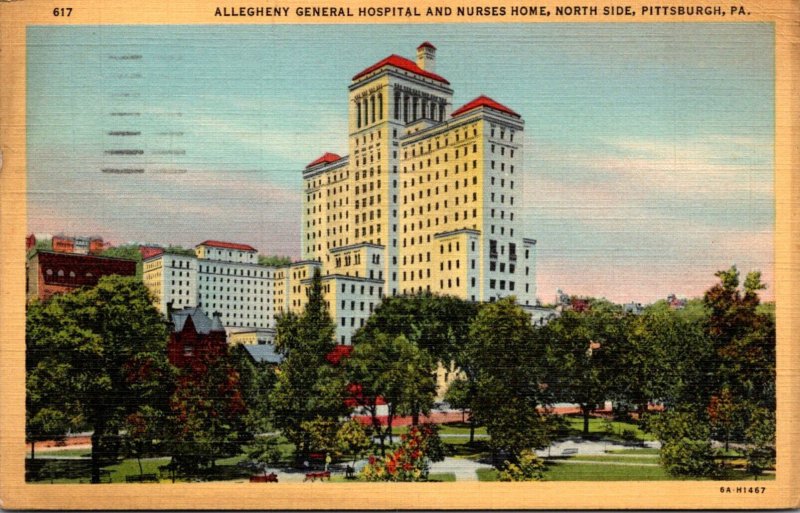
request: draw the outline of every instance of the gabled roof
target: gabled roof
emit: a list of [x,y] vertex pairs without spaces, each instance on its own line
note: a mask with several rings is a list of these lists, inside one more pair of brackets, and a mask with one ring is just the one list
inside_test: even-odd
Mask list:
[[339,155],[332,153],[327,152],[323,154],[323,155],[306,166],[306,170],[310,168],[323,163],[330,163],[335,162],[341,159]]
[[453,112],[452,112],[451,117],[455,117],[462,114],[477,108],[486,107],[508,114],[514,117],[520,118],[521,116],[511,109],[503,105],[484,95],[481,95],[461,107]]
[[449,81],[439,75],[422,69],[414,62],[404,57],[394,54],[367,68],[355,75],[352,80],[354,81],[370,73],[386,66],[391,66],[449,85]]
[[180,310],[173,311],[171,314],[175,332],[182,332],[186,326],[187,321],[191,323],[198,334],[209,334],[215,327],[213,322],[200,307],[188,307]]
[[207,246],[227,249],[231,249],[252,252],[256,252],[257,250],[251,246],[244,244],[233,243],[221,241],[213,240],[207,240],[197,245],[200,246]]

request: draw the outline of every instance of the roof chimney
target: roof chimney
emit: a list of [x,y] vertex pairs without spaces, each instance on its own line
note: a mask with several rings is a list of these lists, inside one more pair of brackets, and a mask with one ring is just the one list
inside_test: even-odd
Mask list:
[[417,64],[419,68],[429,72],[435,72],[435,59],[436,47],[428,41],[424,41],[421,45],[417,47]]

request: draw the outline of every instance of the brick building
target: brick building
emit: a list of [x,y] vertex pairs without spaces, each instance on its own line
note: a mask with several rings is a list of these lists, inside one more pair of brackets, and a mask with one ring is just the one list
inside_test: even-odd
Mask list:
[[68,292],[84,287],[92,287],[96,285],[101,277],[108,275],[135,276],[136,272],[136,262],[132,260],[70,253],[60,253],[40,250],[32,253],[27,260],[26,291],[26,298],[28,302],[38,299],[47,300],[54,294]]

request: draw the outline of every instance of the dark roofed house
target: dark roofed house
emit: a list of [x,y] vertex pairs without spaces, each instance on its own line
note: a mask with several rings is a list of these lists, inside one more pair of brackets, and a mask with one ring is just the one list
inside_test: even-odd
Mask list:
[[219,313],[214,313],[213,318],[209,318],[201,308],[196,306],[173,311],[169,308],[168,315],[171,325],[170,338],[168,344],[168,358],[171,364],[181,369],[196,368],[206,365],[209,361],[217,358],[227,351],[226,333]]

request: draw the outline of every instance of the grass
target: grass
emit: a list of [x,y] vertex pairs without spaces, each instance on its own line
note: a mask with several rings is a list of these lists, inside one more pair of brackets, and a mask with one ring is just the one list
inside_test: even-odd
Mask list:
[[651,455],[658,456],[660,452],[660,449],[646,448],[641,448],[639,449],[618,449],[607,451],[607,454],[626,454],[647,455]]
[[622,463],[639,464],[643,463],[650,464],[657,464],[659,460],[658,456],[650,455],[635,456],[631,455],[627,456],[623,455],[579,455],[581,454],[571,457],[570,460],[583,461],[619,462]]
[[456,482],[456,477],[454,473],[431,473],[428,477],[428,482]]
[[[62,449],[53,449],[42,451],[37,450],[35,454],[35,459],[37,459],[52,456],[72,456],[91,457],[91,448],[76,449],[64,448]],[[30,451],[27,452],[25,457],[30,458]]]
[[630,481],[675,480],[661,467],[632,466],[614,465],[582,464],[553,463],[547,463],[547,469],[544,475],[544,481]]
[[498,481],[499,477],[499,472],[495,469],[484,468],[480,468],[476,470],[478,481],[485,482],[491,482]]
[[[455,434],[462,435],[469,435],[470,431],[469,423],[455,422],[451,422],[453,423],[441,424],[439,434],[442,435],[451,435]],[[407,433],[411,426],[393,426],[392,431],[393,435],[396,436]],[[476,426],[475,431],[475,435],[487,435],[486,428],[482,426]]]
[[[636,440],[641,441],[651,441],[656,439],[651,434],[643,431],[634,423],[615,421],[611,421],[612,432],[608,433],[606,431],[607,424],[604,419],[596,418],[589,418],[589,434],[593,435],[622,440],[622,433],[626,430],[634,432]],[[583,435],[583,420],[582,416],[569,415],[565,416],[570,428],[570,435]]]

